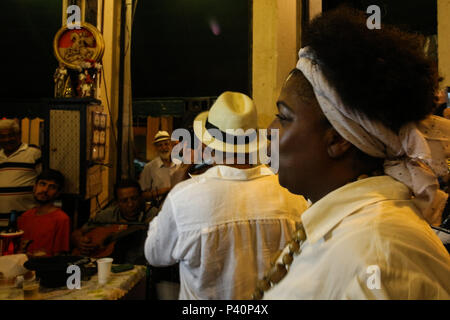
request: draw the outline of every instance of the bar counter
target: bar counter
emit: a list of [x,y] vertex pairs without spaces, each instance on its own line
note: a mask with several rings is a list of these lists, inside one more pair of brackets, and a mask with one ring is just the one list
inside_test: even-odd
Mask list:
[[[118,273],[112,273],[107,283],[103,285],[99,285],[97,273],[91,277],[89,281],[81,281],[81,289],[68,289],[67,287],[51,288],[40,287],[39,295],[36,300],[116,300],[124,298],[140,283],[145,282],[146,274],[146,267],[142,265],[135,265],[134,269]],[[23,289],[15,287],[0,287],[0,300],[24,300]]]

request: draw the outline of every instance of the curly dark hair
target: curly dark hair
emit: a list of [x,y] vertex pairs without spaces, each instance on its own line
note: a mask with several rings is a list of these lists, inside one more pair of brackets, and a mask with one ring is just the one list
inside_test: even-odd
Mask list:
[[433,111],[434,106],[434,94],[438,86],[438,74],[436,64],[426,57],[423,50],[423,36],[405,33],[394,27],[383,25],[381,29],[368,29],[366,25],[366,16],[364,12],[345,7],[341,7],[335,10],[327,12],[311,21],[304,34],[303,46],[310,46],[316,53],[323,67],[324,74],[340,95],[346,105],[367,115],[370,119],[380,121],[390,128],[396,131],[405,123],[421,120]]
[[58,191],[61,191],[64,187],[65,179],[63,174],[59,171],[53,169],[47,168],[49,169],[44,170],[37,176],[36,181],[36,185],[40,180],[44,180],[53,181],[58,185]]

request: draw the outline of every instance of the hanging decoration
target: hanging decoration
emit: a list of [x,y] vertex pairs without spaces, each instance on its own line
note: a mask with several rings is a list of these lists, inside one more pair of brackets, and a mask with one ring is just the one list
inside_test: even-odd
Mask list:
[[67,25],[63,27],[56,33],[53,44],[54,54],[56,58],[59,62],[59,66],[56,70],[54,75],[55,89],[55,97],[59,98],[64,97],[95,97],[96,93],[95,90],[100,73],[101,67],[100,62],[104,52],[104,41],[102,36],[98,29],[92,25],[84,22],[80,24],[80,29],[70,29]]

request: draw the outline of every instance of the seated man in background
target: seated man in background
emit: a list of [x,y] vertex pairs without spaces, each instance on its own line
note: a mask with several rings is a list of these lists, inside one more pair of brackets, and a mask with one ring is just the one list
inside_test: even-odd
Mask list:
[[154,144],[158,152],[158,156],[148,163],[145,166],[141,174],[139,182],[141,187],[144,192],[144,198],[147,200],[154,200],[158,206],[173,186],[171,183],[171,176],[178,166],[171,161],[171,153],[173,146],[169,133],[165,131],[158,131],[154,138]]
[[[134,180],[128,179],[119,182],[115,187],[115,195],[117,204],[107,208],[97,214],[79,229],[74,231],[71,238],[73,246],[79,254],[90,256],[108,255],[114,258],[114,263],[146,264],[143,249],[146,234],[147,224],[156,213],[157,209],[153,208],[146,212],[145,205],[142,195],[142,191],[138,182]],[[112,241],[106,245],[105,242]]]
[[32,208],[36,205],[33,195],[33,186],[40,171],[41,156],[41,152],[38,147],[26,144],[21,142],[21,132],[18,123],[12,119],[2,119],[0,122],[0,221],[0,227],[6,226],[11,211],[23,212]]
[[58,171],[49,169],[43,172],[37,177],[33,192],[34,197],[39,205],[27,211],[20,216],[18,220],[18,228],[24,231],[23,239],[30,242],[27,252],[31,255],[40,256],[38,255],[52,256],[60,253],[69,251],[70,220],[66,213],[54,205],[54,201],[58,198],[64,185],[64,176]]

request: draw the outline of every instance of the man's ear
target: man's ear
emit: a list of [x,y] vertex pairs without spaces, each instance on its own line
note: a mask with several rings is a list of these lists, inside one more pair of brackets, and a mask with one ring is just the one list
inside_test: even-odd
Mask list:
[[325,140],[327,148],[328,155],[332,158],[335,159],[342,157],[347,151],[351,149],[352,145],[349,141],[345,140],[335,129],[331,127],[326,130],[325,136]]

